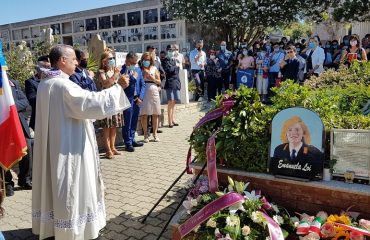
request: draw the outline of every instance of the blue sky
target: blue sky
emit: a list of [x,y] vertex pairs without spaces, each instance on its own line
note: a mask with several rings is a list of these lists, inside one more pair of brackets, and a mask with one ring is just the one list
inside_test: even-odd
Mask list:
[[92,9],[125,3],[139,1],[137,0],[57,0],[0,0],[0,25],[5,24],[29,20],[51,16],[62,14],[75,12]]

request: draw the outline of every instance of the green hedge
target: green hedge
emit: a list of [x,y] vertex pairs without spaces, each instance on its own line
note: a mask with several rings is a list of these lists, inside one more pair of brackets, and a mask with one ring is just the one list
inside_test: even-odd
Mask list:
[[[300,106],[311,110],[319,114],[325,126],[326,132],[326,145],[325,156],[327,160],[330,155],[329,133],[332,128],[359,129],[370,129],[370,117],[362,114],[362,109],[370,98],[370,63],[358,63],[349,68],[341,68],[339,72],[328,71],[318,78],[311,78],[303,87],[288,80],[282,83],[281,87],[274,89],[275,95],[272,99],[273,104],[268,106],[261,103],[257,91],[243,86],[234,94],[235,105],[229,115],[220,120],[213,121],[196,130],[189,140],[197,155],[200,162],[206,161],[206,153],[205,149],[208,137],[216,130],[220,129],[216,139],[217,159],[223,159],[226,166],[232,167],[249,171],[266,172],[270,141],[270,125],[275,114],[286,108]],[[223,96],[217,96],[216,107],[220,106]]]

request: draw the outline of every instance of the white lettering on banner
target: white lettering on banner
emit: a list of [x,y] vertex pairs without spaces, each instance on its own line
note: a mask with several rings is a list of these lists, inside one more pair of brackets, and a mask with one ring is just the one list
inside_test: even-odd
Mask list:
[[299,170],[307,172],[307,171],[311,171],[311,168],[313,166],[307,163],[303,166],[303,169],[302,166],[299,162],[295,164],[284,163],[284,160],[279,160],[278,168],[280,169],[281,168],[292,169]]

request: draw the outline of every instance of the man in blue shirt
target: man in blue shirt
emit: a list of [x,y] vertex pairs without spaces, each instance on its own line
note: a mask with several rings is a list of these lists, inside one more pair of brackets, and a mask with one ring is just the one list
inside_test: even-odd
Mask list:
[[203,44],[203,40],[198,40],[196,44],[196,48],[190,52],[190,56],[189,56],[191,64],[191,71],[197,87],[197,91],[195,95],[195,100],[203,101],[204,89],[204,83],[205,77],[204,72],[207,59],[206,54],[203,50],[202,52]]
[[83,89],[91,91],[97,91],[96,85],[93,79],[93,73],[86,70],[89,56],[88,52],[79,50],[80,49],[75,49],[76,58],[77,58],[78,65],[75,70],[74,74],[70,76],[70,80],[74,82],[78,85]]
[[226,90],[229,89],[230,81],[230,68],[232,63],[232,59],[233,55],[232,52],[227,50],[226,47],[226,42],[224,41],[222,41],[220,45],[220,50],[217,56],[219,64],[222,69],[221,74],[221,76],[223,80],[224,89]]
[[143,78],[141,69],[136,66],[138,60],[138,56],[133,52],[129,52],[126,57],[126,61],[121,70],[121,74],[127,74],[129,77],[129,86],[124,89],[126,95],[130,102],[131,107],[123,112],[124,121],[124,125],[122,128],[122,134],[124,141],[125,146],[125,150],[129,152],[134,152],[134,147],[139,147],[143,146],[143,143],[139,143],[135,141],[135,134],[139,115],[140,109],[140,105],[144,99],[145,89],[146,86]]

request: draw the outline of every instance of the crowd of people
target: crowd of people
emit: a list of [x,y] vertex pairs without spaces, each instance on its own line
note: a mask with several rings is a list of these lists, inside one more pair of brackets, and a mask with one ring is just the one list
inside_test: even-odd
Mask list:
[[[88,71],[89,52],[75,48],[76,65],[73,73],[69,76],[69,80],[83,89],[93,93],[99,92],[110,88],[116,84],[119,78],[128,77],[128,86],[123,90],[131,106],[124,111],[110,115],[105,118],[91,117],[93,123],[96,129],[102,129],[106,159],[112,159],[116,155],[123,154],[116,149],[116,140],[117,128],[122,128],[122,136],[126,152],[134,152],[136,147],[142,147],[145,143],[149,143],[149,137],[152,133],[153,139],[150,141],[157,142],[161,141],[157,135],[163,131],[159,129],[159,117],[161,113],[161,105],[160,92],[167,95],[168,103],[168,128],[179,126],[175,118],[175,104],[180,102],[180,88],[179,69],[183,67],[183,57],[178,51],[178,45],[174,44],[167,47],[167,52],[162,52],[161,59],[155,55],[155,46],[148,46],[147,52],[143,53],[141,58],[134,52],[127,53],[125,64],[119,69],[116,65],[114,50],[107,48],[101,55],[99,68],[97,72]],[[37,113],[36,101],[40,80],[49,78],[53,68],[50,61],[50,56],[39,56],[35,75],[25,81],[25,92],[23,92],[17,80],[9,79],[10,83],[28,147],[28,154],[19,162],[18,186],[24,189],[32,189],[31,171],[32,167],[31,159],[33,146],[33,138]],[[5,172],[6,191],[7,196],[14,196],[14,182],[11,172]],[[144,136],[143,141],[136,141],[138,121],[143,130]],[[27,122],[26,109],[31,105],[31,116]]]
[[321,41],[319,36],[313,36],[307,40],[303,39],[299,41],[290,41],[284,37],[279,41],[274,42],[267,39],[261,39],[249,46],[246,41],[242,42],[238,48],[228,50],[226,41],[222,41],[219,46],[219,49],[214,48],[210,48],[207,54],[203,49],[203,41],[197,41],[194,49],[188,53],[184,50],[185,62],[185,66],[191,73],[197,87],[196,100],[204,101],[205,89],[207,90],[208,101],[213,100],[216,95],[227,89],[237,89],[241,84],[251,87],[255,87],[260,95],[261,101],[267,103],[271,94],[271,88],[280,84],[280,82],[289,79],[301,84],[312,76],[319,76],[324,70],[329,68],[338,69],[341,64],[349,65],[354,61],[367,61],[370,56],[370,34],[367,34],[362,40],[357,34],[344,36],[339,44],[338,40],[328,41]]
[[[221,41],[219,49],[210,49],[207,55],[203,48],[203,41],[197,41],[194,49],[188,53],[185,48],[180,54],[178,44],[170,45],[157,56],[155,46],[149,46],[140,58],[135,52],[128,52],[124,66],[117,68],[114,51],[106,48],[101,55],[98,72],[88,70],[89,55],[87,51],[75,49],[67,45],[58,45],[52,48],[49,55],[39,57],[35,76],[25,81],[25,94],[15,79],[9,81],[27,142],[28,153],[19,163],[18,185],[25,189],[32,189],[32,208],[33,232],[42,239],[52,237],[59,239],[93,239],[98,237],[99,230],[105,226],[104,190],[94,129],[102,129],[106,159],[111,159],[122,154],[116,147],[117,128],[122,128],[122,135],[126,151],[131,152],[149,142],[150,132],[153,137],[152,142],[159,142],[160,94],[166,94],[168,103],[168,127],[172,128],[179,125],[175,117],[175,104],[180,101],[181,84],[179,74],[181,69],[188,69],[197,86],[196,100],[202,100],[206,89],[208,100],[212,100],[224,90],[237,88],[241,84],[257,88],[263,102],[267,102],[272,87],[287,79],[302,83],[314,75],[318,76],[327,68],[337,69],[340,64],[350,65],[354,60],[367,61],[370,48],[369,33],[361,42],[357,35],[345,36],[340,44],[335,40],[322,43],[318,36],[312,37],[307,41],[293,42],[284,38],[279,42],[264,40],[258,41],[251,46],[244,42],[236,50],[228,51],[226,41]],[[9,170],[5,175],[6,192],[9,197],[14,194],[14,183]],[[144,134],[143,141],[137,141],[136,132],[139,120]],[[28,124],[25,112],[29,104],[32,110],[31,117]],[[246,82],[239,81],[240,77],[245,72],[249,73]]]

